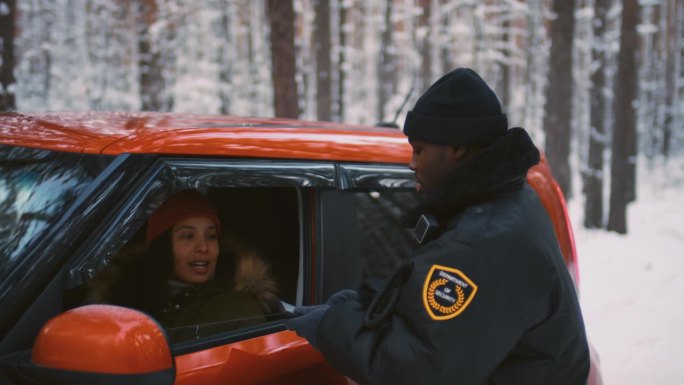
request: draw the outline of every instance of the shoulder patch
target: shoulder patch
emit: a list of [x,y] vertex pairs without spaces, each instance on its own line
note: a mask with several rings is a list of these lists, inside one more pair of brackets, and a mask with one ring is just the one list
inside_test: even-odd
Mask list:
[[429,316],[434,320],[447,320],[455,317],[462,313],[468,306],[474,297],[478,288],[476,284],[467,277],[464,273],[459,270],[444,266],[438,265],[433,265],[426,277],[422,295],[424,306]]

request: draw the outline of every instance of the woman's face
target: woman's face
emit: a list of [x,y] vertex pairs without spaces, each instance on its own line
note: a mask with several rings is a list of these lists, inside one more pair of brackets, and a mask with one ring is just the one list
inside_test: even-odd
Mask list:
[[212,220],[204,217],[190,217],[173,226],[171,235],[174,260],[174,273],[176,278],[184,282],[192,284],[203,284],[212,279],[215,273],[219,250],[219,245],[216,226]]

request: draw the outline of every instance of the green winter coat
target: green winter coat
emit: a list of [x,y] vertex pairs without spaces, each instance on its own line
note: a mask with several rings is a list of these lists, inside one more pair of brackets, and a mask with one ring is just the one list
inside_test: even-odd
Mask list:
[[231,286],[216,281],[212,281],[204,285],[189,288],[180,292],[161,305],[157,318],[167,331],[172,342],[189,340],[262,323],[266,320],[262,304],[252,293],[235,291]]
[[168,288],[164,277],[162,282],[149,274],[158,272],[159,268],[151,262],[149,267],[139,261],[148,262],[144,251],[124,250],[109,268],[88,283],[89,293],[85,303],[106,303],[129,307],[145,312],[157,320],[166,330],[172,343],[189,340],[259,324],[267,321],[279,302],[276,295],[277,286],[270,272],[270,267],[252,249],[232,247],[234,266],[234,274],[219,274],[211,281],[203,285],[189,286],[171,297],[167,295]]

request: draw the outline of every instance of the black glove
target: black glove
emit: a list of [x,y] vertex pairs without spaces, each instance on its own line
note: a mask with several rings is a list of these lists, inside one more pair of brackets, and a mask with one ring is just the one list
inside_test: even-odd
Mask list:
[[347,289],[338,292],[332,295],[325,304],[310,306],[299,306],[294,308],[293,313],[298,316],[285,320],[285,327],[296,332],[301,337],[307,339],[312,346],[318,350],[317,339],[317,334],[324,315],[331,306],[337,304],[351,300],[358,300],[359,294],[354,290]]
[[301,337],[307,339],[312,346],[318,350],[317,339],[317,334],[324,315],[331,306],[327,304],[321,304],[323,305],[305,306],[299,306],[295,307],[293,313],[299,316],[285,320],[285,327],[290,330],[294,331]]

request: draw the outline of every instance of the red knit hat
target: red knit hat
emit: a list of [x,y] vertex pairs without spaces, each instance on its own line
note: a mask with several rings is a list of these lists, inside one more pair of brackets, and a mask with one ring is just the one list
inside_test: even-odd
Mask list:
[[147,246],[156,238],[164,232],[183,220],[193,217],[204,217],[208,218],[214,222],[218,234],[220,234],[221,227],[217,212],[213,205],[208,201],[206,197],[196,190],[189,189],[179,192],[172,196],[158,208],[156,212],[149,218],[147,226],[146,239]]

